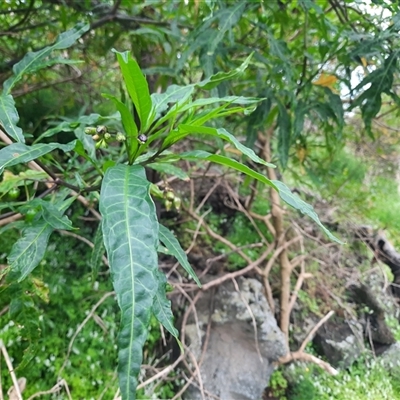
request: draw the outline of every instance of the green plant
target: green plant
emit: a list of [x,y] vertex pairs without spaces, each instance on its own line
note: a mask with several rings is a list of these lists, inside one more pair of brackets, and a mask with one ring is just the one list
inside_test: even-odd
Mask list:
[[[28,138],[18,126],[18,116],[11,90],[24,75],[59,62],[68,64],[69,60],[50,57],[53,50],[66,49],[90,28],[86,25],[81,25],[62,34],[54,44],[39,51],[27,54],[14,68],[14,74],[5,81],[0,99],[0,121],[6,133],[3,137],[6,146],[0,150],[0,174],[17,165],[34,161],[34,167],[46,176],[39,179],[41,186],[26,187],[25,201],[6,204],[7,209],[27,215],[24,222],[17,222],[17,227],[22,230],[22,236],[14,245],[8,257],[9,269],[7,280],[10,287],[20,296],[23,282],[39,264],[45,254],[49,239],[54,230],[74,230],[73,224],[66,213],[77,199],[88,206],[98,201],[102,220],[102,229],[96,236],[92,261],[94,274],[104,246],[107,252],[113,285],[121,312],[121,321],[118,341],[119,383],[123,399],[134,399],[142,358],[142,349],[148,334],[148,327],[153,315],[178,340],[178,333],[174,326],[170,303],[166,296],[166,277],[158,270],[157,251],[174,255],[192,278],[201,286],[177,240],[170,231],[158,222],[154,203],[151,195],[163,198],[168,206],[179,207],[179,199],[170,191],[162,192],[148,181],[144,168],[162,169],[179,177],[186,174],[173,164],[180,160],[201,162],[207,160],[235,170],[274,188],[285,202],[311,217],[332,240],[337,240],[321,223],[313,208],[294,195],[282,182],[270,179],[235,158],[202,150],[171,152],[172,146],[191,135],[198,134],[229,143],[252,161],[264,167],[274,168],[241,143],[225,129],[213,127],[215,119],[237,113],[250,113],[259,99],[243,97],[200,97],[198,93],[211,90],[226,80],[238,77],[251,62],[251,55],[238,67],[230,72],[220,72],[195,84],[169,86],[165,93],[150,95],[147,82],[137,63],[128,53],[115,51],[128,94],[123,101],[111,95],[103,95],[115,104],[120,116],[102,117],[97,114],[83,115],[74,120],[65,119],[59,125],[44,132],[31,144],[25,143]],[[65,144],[58,142],[46,143],[42,141],[61,131],[73,133],[77,139]],[[37,335],[38,331],[33,324],[31,334]],[[24,177],[23,181],[31,181],[32,177]]]
[[313,365],[305,366],[300,364],[292,366],[285,370],[285,375],[290,383],[287,396],[288,400],[310,400],[314,399],[329,400],[333,399],[338,400],[355,399],[364,400],[371,399],[375,400],[384,399],[391,399],[395,400],[400,399],[398,390],[399,384],[399,369],[389,370],[381,360],[367,356],[363,359],[361,359],[347,370],[342,370],[337,376],[333,376],[323,373]]
[[286,396],[285,396],[288,386],[288,382],[284,376],[282,371],[281,369],[277,369],[272,374],[269,382],[268,389],[267,389],[271,396],[278,398],[280,400],[287,400]]

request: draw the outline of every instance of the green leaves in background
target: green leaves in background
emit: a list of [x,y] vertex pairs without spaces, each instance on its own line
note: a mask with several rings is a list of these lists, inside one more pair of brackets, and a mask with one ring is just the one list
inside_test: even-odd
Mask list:
[[8,257],[8,261],[11,271],[15,274],[16,278],[19,282],[26,278],[36,267],[45,255],[49,238],[54,229],[60,229],[69,230],[73,228],[71,222],[67,217],[63,215],[65,211],[75,198],[71,198],[64,201],[59,201],[54,204],[42,199],[35,199],[25,206],[26,209],[33,207],[41,210],[35,221],[25,227],[22,232],[22,237],[14,244]]
[[17,124],[19,121],[19,117],[17,109],[16,109],[14,100],[12,96],[4,93],[0,97],[0,123],[3,127],[6,133],[13,139],[18,142],[24,142],[25,140],[23,134],[22,129],[17,126]]
[[340,240],[333,235],[321,222],[317,214],[314,210],[312,206],[305,202],[296,195],[292,193],[288,187],[283,183],[275,180],[270,181],[274,184],[282,200],[292,207],[304,214],[310,217],[326,234],[330,239],[340,244],[344,244]]
[[[78,24],[77,26],[59,35],[59,36],[55,43],[40,50],[35,52],[29,52],[21,61],[14,65],[13,70],[13,75],[5,81],[3,86],[5,94],[10,94],[11,90],[24,74],[31,73],[48,66],[48,62],[47,57],[55,50],[60,50],[65,49],[73,45],[83,34],[89,30],[90,26],[87,24]],[[57,58],[58,64],[64,60],[59,58]]]
[[397,70],[397,52],[387,57],[382,67],[378,68],[371,72],[358,84],[354,90],[356,91],[360,90],[368,85],[369,87],[359,95],[357,99],[351,104],[351,110],[358,106],[360,107],[367,132],[371,135],[371,127],[373,118],[378,114],[382,106],[382,95],[386,94],[393,98],[398,106],[400,103],[400,99],[392,88],[394,79],[394,75]]
[[61,34],[53,45],[44,48],[36,52],[29,52],[21,61],[14,65],[13,70],[13,75],[4,82],[3,87],[3,91],[0,97],[0,123],[4,128],[8,135],[17,142],[24,142],[25,140],[22,131],[17,125],[19,117],[14,101],[11,95],[11,90],[24,74],[31,73],[55,63],[71,63],[70,60],[65,60],[61,58],[52,61],[47,58],[53,50],[59,50],[68,48],[73,44],[89,29],[89,25],[83,25],[81,24],[68,31]]
[[11,271],[16,273],[18,282],[20,282],[30,274],[43,258],[46,251],[49,238],[54,228],[45,221],[42,220],[35,223],[31,226],[26,227],[22,232],[22,238],[15,243],[8,257],[8,261]]
[[74,141],[64,145],[58,143],[42,144],[38,144],[30,146],[26,145],[22,143],[14,143],[0,150],[0,174],[2,174],[5,168],[15,165],[31,161],[52,151],[55,149],[59,149],[65,152],[73,150],[75,146],[76,142]]
[[118,371],[122,398],[128,400],[134,399],[137,385],[137,376],[140,370],[142,359],[142,348],[146,339],[151,315],[153,311],[161,323],[176,337],[177,333],[173,326],[170,304],[167,300],[162,290],[165,285],[165,277],[162,278],[158,270],[158,259],[157,255],[159,226],[157,221],[155,206],[149,194],[150,184],[147,180],[144,168],[139,165],[117,165],[108,169],[103,180],[100,198],[100,211],[103,217],[102,226],[104,241],[108,256],[113,282],[121,312],[121,324],[119,338],[119,364]]
[[[274,168],[275,168],[275,165],[268,163],[264,160],[257,156],[253,150],[242,144],[229,132],[222,128],[218,129],[209,127],[201,126],[196,126],[181,124],[178,129],[179,133],[187,133],[185,134],[194,133],[210,135],[215,137],[220,138],[232,144],[237,149],[253,161],[260,164]],[[173,134],[167,137],[166,142],[169,140],[174,140],[169,138],[173,138]]]

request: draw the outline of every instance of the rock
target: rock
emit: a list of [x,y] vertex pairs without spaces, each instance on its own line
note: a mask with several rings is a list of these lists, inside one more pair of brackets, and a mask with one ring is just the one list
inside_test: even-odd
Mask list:
[[[213,395],[222,399],[237,400],[259,400],[265,388],[274,369],[273,362],[287,353],[284,335],[280,330],[264,296],[261,283],[254,279],[238,278],[240,293],[236,291],[232,282],[226,282],[218,288],[213,299],[207,292],[196,306],[200,328],[200,333],[194,323],[187,326],[185,330],[186,339],[190,341],[190,348],[199,363],[204,342],[209,316],[210,304],[214,303],[211,319],[212,323],[208,343],[200,369],[201,377],[206,399],[211,399]],[[184,395],[184,399],[196,400],[201,398],[201,394],[198,388],[192,385]],[[253,324],[253,317],[257,326],[257,336]]]
[[383,366],[390,371],[393,372],[394,370],[399,371],[400,369],[400,360],[399,356],[400,352],[400,342],[397,342],[393,344],[380,355],[380,360]]
[[361,355],[364,349],[363,336],[363,327],[357,321],[347,321],[339,322],[329,321],[317,331],[314,340],[314,342],[318,350],[318,353],[325,356],[329,363],[336,367],[347,368]]

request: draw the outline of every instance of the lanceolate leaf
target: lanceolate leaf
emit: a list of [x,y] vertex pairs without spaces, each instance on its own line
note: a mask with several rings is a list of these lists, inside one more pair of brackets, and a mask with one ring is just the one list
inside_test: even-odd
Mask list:
[[150,183],[147,181],[144,168],[138,165],[117,165],[108,169],[103,180],[100,198],[100,211],[103,217],[102,226],[104,241],[108,256],[113,282],[121,312],[121,324],[119,338],[119,365],[118,370],[122,399],[128,400],[135,399],[135,394],[137,383],[137,378],[142,360],[142,348],[147,337],[148,328],[153,305],[153,301],[158,289],[158,283],[154,278],[158,265],[157,257],[158,235],[158,225],[155,206],[149,194]]
[[[49,238],[54,229],[52,225],[57,226],[57,228],[68,229],[72,228],[71,224],[67,217],[63,217],[63,214],[73,202],[75,198],[71,197],[64,200],[67,192],[62,190],[58,195],[59,199],[56,204],[47,202],[42,199],[35,199],[23,207],[39,207],[43,210],[43,214],[47,213],[48,220],[39,219],[23,229],[22,236],[14,245],[8,257],[8,261],[11,271],[16,272],[16,280],[21,281],[27,277],[36,267],[45,255],[46,250]],[[54,216],[50,215],[53,210]]]
[[127,89],[139,117],[141,125],[138,129],[142,132],[146,129],[148,122],[148,118],[151,112],[152,107],[152,103],[147,82],[138,64],[130,55],[129,51],[123,52],[123,53],[113,50],[117,54],[117,58],[122,72]]
[[[152,163],[146,164],[146,167],[148,167],[160,172],[164,174],[173,175],[182,180],[189,181],[190,179],[188,175],[185,171],[178,167],[169,163],[161,163],[155,162],[157,163]],[[0,187],[1,189],[1,184]]]
[[72,223],[66,215],[63,215],[63,211],[59,210],[56,205],[47,201],[40,199],[41,201],[40,203],[43,210],[42,214],[43,218],[53,229],[72,230],[73,228]]
[[126,134],[127,147],[129,160],[131,163],[138,147],[138,143],[137,139],[138,135],[138,129],[135,122],[131,112],[126,105],[112,95],[103,94],[104,97],[109,99],[113,101],[117,108],[121,116],[122,123]]
[[93,282],[95,281],[97,277],[98,271],[102,262],[102,257],[104,253],[104,246],[102,230],[101,224],[100,224],[96,231],[96,232],[93,243],[94,245],[91,256],[90,264],[92,269],[92,276]]
[[290,117],[284,105],[279,102],[278,105],[279,110],[278,123],[279,133],[278,140],[278,144],[280,160],[282,167],[286,168],[288,162],[289,156],[289,150],[291,142],[291,122]]
[[178,241],[172,233],[167,228],[160,224],[159,227],[159,239],[169,251],[179,262],[186,271],[195,281],[200,288],[201,284],[196,275],[189,262],[188,262],[186,254],[181,247]]
[[272,187],[277,190],[282,200],[294,208],[307,215],[317,223],[328,236],[331,239],[341,244],[343,243],[338,239],[322,224],[312,206],[305,202],[297,196],[293,194],[287,186],[281,182],[276,180],[270,180],[263,175],[240,163],[230,158],[224,156],[212,154],[202,150],[198,151],[194,151],[183,153],[179,157],[182,159],[196,160],[203,159],[223,165],[239,171]]
[[192,160],[194,161],[203,159],[234,169],[260,181],[261,182],[273,187],[276,188],[272,181],[267,178],[263,175],[257,172],[245,165],[237,161],[225,156],[212,154],[205,151],[199,150],[194,150],[194,151],[183,153],[176,157],[183,159]]
[[201,88],[208,90],[212,89],[217,86],[222,82],[231,79],[244,72],[249,64],[253,54],[252,52],[245,60],[240,66],[229,72],[220,72],[207,78],[195,85]]
[[220,19],[218,32],[216,36],[212,38],[210,45],[209,43],[208,53],[214,53],[214,52],[221,41],[224,37],[227,31],[231,29],[239,20],[242,16],[246,3],[245,1],[239,1],[233,6],[229,8],[224,9],[219,12],[220,15],[214,15]]
[[17,111],[13,97],[9,95],[3,93],[0,97],[0,125],[2,125],[7,134],[17,142],[24,142],[25,139],[23,135],[22,129],[17,126],[19,119],[18,111]]
[[76,42],[85,32],[89,30],[90,27],[87,23],[86,25],[80,24],[68,31],[62,33],[54,44],[35,52],[29,52],[21,61],[14,65],[13,69],[14,75],[5,81],[3,86],[5,94],[9,94],[14,85],[21,79],[24,74],[33,72],[48,65],[45,60],[53,50],[59,50],[68,48]]
[[56,143],[44,144],[38,144],[30,146],[26,145],[22,143],[14,143],[0,150],[0,173],[1,175],[5,168],[14,165],[31,161],[52,151],[55,149],[60,149],[66,152],[73,150],[75,146],[76,142],[74,141],[64,145]]
[[203,98],[195,100],[184,106],[179,111],[182,112],[192,108],[200,107],[212,104],[219,103],[227,102],[231,104],[241,104],[245,105],[249,104],[253,105],[262,101],[264,99],[239,96],[226,96],[221,98],[215,97]]
[[174,326],[174,320],[171,308],[171,301],[167,299],[166,294],[166,285],[167,281],[165,275],[161,271],[157,270],[155,272],[155,279],[158,283],[158,289],[154,298],[153,305],[153,310],[154,314],[157,319],[177,340],[182,350],[183,350],[180,342],[178,338],[179,334],[177,330]]
[[321,222],[318,216],[311,205],[310,205],[291,192],[287,186],[281,182],[273,179],[273,183],[277,189],[281,198],[289,205],[298,210],[302,213],[308,216],[317,223],[330,239],[340,244],[344,244],[340,240],[333,235]]
[[24,229],[22,233],[22,237],[15,243],[8,258],[8,262],[12,271],[16,272],[18,281],[22,281],[26,276],[30,274],[43,258],[45,253],[50,235],[53,231],[53,227],[45,221],[41,220]]
[[169,104],[179,102],[185,102],[190,96],[194,90],[194,85],[181,86],[175,85],[170,85],[164,93],[160,94],[154,92],[151,96],[157,118],[166,110],[168,109]]
[[268,163],[256,155],[254,151],[246,146],[242,144],[231,134],[223,128],[219,129],[209,127],[199,126],[194,126],[181,124],[179,127],[179,132],[196,133],[211,135],[226,140],[232,144],[245,155],[255,162],[274,168],[276,167],[272,164]]

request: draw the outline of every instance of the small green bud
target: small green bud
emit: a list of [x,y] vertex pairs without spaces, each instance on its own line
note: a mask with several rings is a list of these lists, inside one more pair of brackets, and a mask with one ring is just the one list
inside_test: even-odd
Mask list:
[[140,134],[137,139],[138,139],[138,140],[140,144],[144,144],[146,143],[148,139],[146,135],[142,134]]
[[173,191],[169,189],[165,189],[167,190],[164,190],[164,195],[165,199],[170,200],[168,201],[173,201],[175,199],[175,195]]
[[181,202],[181,198],[177,197],[175,197],[173,201],[174,208],[178,211],[180,211],[182,200]]
[[119,142],[124,142],[126,139],[125,135],[123,133],[119,132],[117,132],[116,136],[116,140]]
[[94,135],[98,132],[96,132],[96,128],[94,127],[88,127],[86,128],[85,129],[85,133],[89,135]]
[[164,203],[167,213],[168,212],[172,209],[173,203],[173,202],[167,199],[166,199]]
[[111,134],[107,132],[104,134],[104,139],[107,141],[111,139]]
[[103,148],[107,148],[108,146],[108,145],[105,139],[101,139],[96,143],[95,148],[98,149]]

